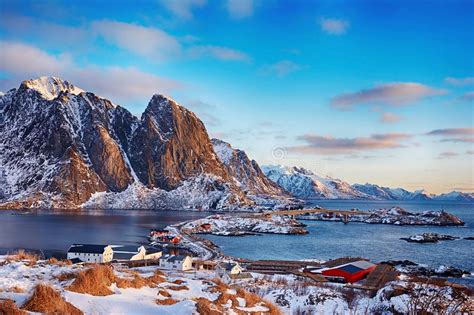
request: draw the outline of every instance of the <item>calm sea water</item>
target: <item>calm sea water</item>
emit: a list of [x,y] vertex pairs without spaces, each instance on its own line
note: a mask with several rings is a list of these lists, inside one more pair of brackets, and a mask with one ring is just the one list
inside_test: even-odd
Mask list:
[[377,209],[397,205],[414,212],[426,210],[445,210],[457,215],[466,222],[466,226],[462,227],[406,226],[384,225],[376,225],[360,223],[350,223],[346,225],[338,222],[301,221],[308,225],[309,235],[278,235],[266,234],[259,236],[231,237],[211,236],[205,236],[221,247],[225,254],[253,259],[329,259],[344,256],[359,256],[369,258],[374,261],[406,259],[436,267],[440,265],[451,265],[474,272],[474,241],[464,240],[447,241],[434,244],[425,244],[409,243],[399,238],[426,232],[433,232],[462,237],[474,236],[474,203],[407,202],[374,202],[352,201],[310,201],[310,204],[332,209],[345,209],[358,208],[362,210]]
[[57,255],[62,253],[64,254],[72,243],[121,244],[125,245],[148,244],[147,235],[152,228],[160,228],[183,221],[200,218],[210,214],[205,212],[175,211],[111,210],[107,211],[99,210],[86,210],[81,212],[73,211],[36,211],[26,214],[18,215],[11,211],[0,211],[0,253],[4,253],[13,249],[21,248],[37,250],[42,250],[47,257],[52,254]]
[[[461,237],[474,236],[474,203],[396,202],[324,201],[311,201],[310,204],[329,208],[346,209],[357,208],[365,210],[398,205],[412,211],[433,210],[445,210],[457,215],[467,223],[465,227],[396,226],[390,225],[372,225],[360,223],[351,223],[304,221],[310,233],[306,235],[274,235],[268,234],[260,236],[230,237],[205,236],[221,247],[225,254],[252,259],[327,259],[350,255],[367,257],[375,261],[394,259],[407,259],[434,266],[443,265],[450,265],[474,271],[473,249],[474,241],[462,240],[441,242],[437,244],[424,244],[408,243],[398,238],[425,232],[443,233]],[[138,210],[88,211],[81,212],[71,211],[52,212],[48,211],[37,211],[21,215],[15,215],[10,211],[0,211],[0,253],[17,248],[42,250],[46,253],[64,253],[72,243],[105,243],[130,245],[145,244],[150,229],[157,228],[187,220],[203,217],[210,214],[205,212],[175,211],[144,211]]]

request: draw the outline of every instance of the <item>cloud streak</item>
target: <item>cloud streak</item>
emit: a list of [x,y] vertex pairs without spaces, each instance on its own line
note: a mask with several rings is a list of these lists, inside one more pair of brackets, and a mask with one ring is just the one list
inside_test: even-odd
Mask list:
[[451,159],[456,157],[460,155],[459,154],[455,152],[448,151],[446,152],[441,152],[438,156],[437,158],[440,159]]
[[194,46],[188,49],[188,55],[193,58],[208,57],[213,57],[220,60],[229,61],[235,61],[250,62],[251,58],[245,53],[237,50],[225,47],[220,46],[208,45],[202,45],[200,46]]
[[384,112],[386,113],[382,113],[380,117],[380,121],[384,123],[394,123],[398,122],[402,120],[402,117],[393,113],[389,112]]
[[80,87],[116,101],[124,102],[138,100],[148,97],[157,92],[169,93],[169,91],[180,88],[182,84],[176,81],[145,72],[133,67],[100,67],[93,65],[80,67],[67,58],[50,54],[33,46],[20,43],[0,41],[0,70],[10,75],[9,80],[0,80],[1,89],[8,89],[18,85],[22,80],[46,75],[52,75],[65,78]]
[[193,18],[193,10],[200,7],[202,7],[208,2],[205,0],[160,0],[161,3],[166,9],[179,18],[186,20],[189,20]]
[[181,45],[174,37],[159,29],[151,27],[146,27],[133,24],[106,20],[101,21],[96,21],[91,24],[92,30],[102,37],[108,42],[137,55],[150,58],[156,61],[166,60],[172,57],[180,54],[181,49]]
[[346,33],[350,25],[351,24],[347,21],[343,19],[327,18],[320,18],[318,22],[322,30],[327,33],[331,35],[342,35]]
[[445,129],[436,129],[431,131],[425,134],[432,136],[457,136],[470,135],[474,135],[474,128],[449,128]]
[[374,150],[393,149],[405,147],[407,146],[403,143],[413,137],[409,134],[397,133],[388,133],[384,134],[374,134],[368,137],[344,138],[337,138],[330,136],[323,136],[311,134],[308,134],[297,137],[297,140],[305,142],[305,145],[289,147],[288,150],[292,152],[311,154],[343,154],[354,153],[362,151]]
[[474,83],[474,77],[457,78],[451,77],[447,77],[445,80],[445,82],[452,85],[457,86],[473,85]]
[[252,0],[227,0],[226,7],[227,10],[231,18],[236,19],[240,19],[244,18],[249,17],[253,14],[254,10],[254,1]]
[[259,70],[260,73],[266,75],[275,75],[278,77],[284,77],[288,75],[301,69],[301,66],[300,66],[294,62],[289,60],[282,60],[273,64],[266,65],[261,67]]
[[371,104],[397,106],[407,105],[427,97],[447,94],[447,91],[442,89],[436,89],[419,83],[407,82],[396,82],[379,85],[372,88],[362,90],[355,92],[338,95],[331,100],[331,105],[336,108],[342,110],[350,110],[353,106]]

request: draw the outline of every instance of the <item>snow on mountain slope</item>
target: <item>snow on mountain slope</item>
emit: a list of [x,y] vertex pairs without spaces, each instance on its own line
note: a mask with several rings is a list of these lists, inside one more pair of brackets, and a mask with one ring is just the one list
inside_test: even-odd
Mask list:
[[329,199],[372,199],[369,196],[355,189],[349,184],[341,180],[328,177],[322,177],[315,174],[309,170],[303,168],[282,166],[263,166],[262,169],[264,173],[267,177],[294,196],[298,198],[308,199],[312,198]]
[[219,159],[224,165],[229,173],[246,193],[253,195],[280,195],[284,196],[285,192],[276,184],[265,176],[258,164],[255,160],[250,160],[244,151],[232,148],[230,144],[218,139],[212,139],[211,141],[214,149]]
[[474,193],[466,193],[455,191],[451,191],[453,192],[445,193],[441,194],[433,197],[434,200],[455,201],[474,201]]
[[[91,206],[145,208],[181,208],[229,209],[252,206],[265,200],[250,200],[242,189],[249,183],[240,183],[216,155],[203,123],[196,115],[169,98],[159,94],[154,94],[140,120],[124,108],[55,77],[42,77],[35,80],[24,81],[19,87],[0,97],[0,182],[2,186],[0,197],[0,207],[5,208],[33,207],[76,208],[82,205]],[[255,180],[252,189],[266,190],[271,184]],[[257,170],[252,163],[251,172]],[[274,185],[274,192],[281,190]]]

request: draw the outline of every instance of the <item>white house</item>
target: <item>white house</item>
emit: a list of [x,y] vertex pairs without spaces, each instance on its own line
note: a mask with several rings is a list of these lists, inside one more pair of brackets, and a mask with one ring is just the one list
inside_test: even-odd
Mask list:
[[243,272],[244,271],[240,264],[236,262],[222,262],[218,264],[217,263],[216,270],[215,268],[217,274],[221,277],[225,275],[229,275],[229,276],[233,275],[237,275]]
[[162,257],[162,251],[163,250],[152,247],[147,247],[146,249],[145,258],[143,258],[147,260],[152,259],[160,259],[158,258]]
[[104,263],[112,261],[113,257],[113,251],[111,246],[107,245],[83,244],[73,244],[68,250],[67,255],[67,259],[72,259],[76,258],[86,263]]
[[170,269],[182,271],[191,270],[192,268],[192,258],[189,256],[184,256],[166,255],[168,256],[161,257],[160,260],[160,267],[164,268],[165,269]]
[[146,253],[145,247],[143,246],[130,246],[114,245],[113,247],[112,245],[113,253],[113,260],[120,261],[126,261],[141,260],[145,259]]

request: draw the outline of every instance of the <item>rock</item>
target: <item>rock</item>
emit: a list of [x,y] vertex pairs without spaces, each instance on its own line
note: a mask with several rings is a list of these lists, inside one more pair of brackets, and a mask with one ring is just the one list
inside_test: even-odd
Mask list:
[[417,235],[413,235],[407,238],[401,238],[401,240],[406,240],[407,242],[426,243],[436,243],[440,241],[451,240],[459,239],[459,237],[456,237],[448,235],[433,233],[425,233]]
[[393,266],[403,266],[401,267],[410,266],[417,266],[418,264],[409,260],[390,260],[388,261],[384,261],[380,263],[383,264],[387,264]]
[[[140,119],[131,114],[128,110],[90,92],[86,92],[59,78],[43,77],[23,82],[18,89],[13,89],[0,97],[0,208],[23,207],[62,208],[96,207],[160,208],[230,209],[252,207],[258,204],[284,205],[294,203],[284,196],[282,190],[263,175],[255,161],[250,161],[243,150],[236,153],[236,162],[229,166],[224,165],[215,152],[204,125],[196,115],[169,98],[158,94],[153,96]],[[266,197],[249,198],[262,193]]]
[[464,237],[465,240],[474,240],[474,237]]

